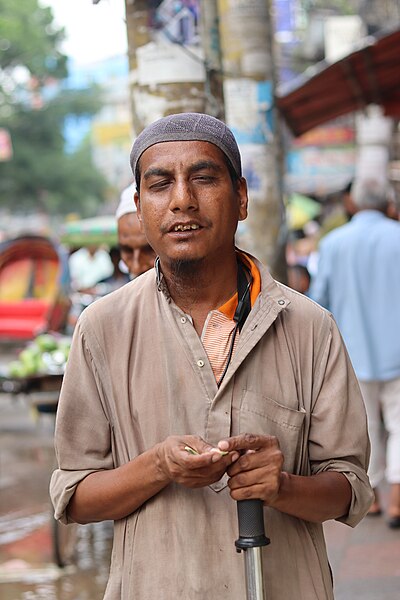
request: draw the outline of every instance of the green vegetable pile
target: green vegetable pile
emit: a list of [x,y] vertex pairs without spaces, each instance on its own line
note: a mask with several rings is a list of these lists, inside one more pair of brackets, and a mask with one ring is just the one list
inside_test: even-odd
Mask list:
[[18,355],[18,359],[13,361],[8,364],[8,376],[16,378],[24,378],[30,376],[44,374],[61,374],[64,372],[69,353],[71,342],[71,338],[63,336],[58,336],[50,334],[41,334],[26,346]]

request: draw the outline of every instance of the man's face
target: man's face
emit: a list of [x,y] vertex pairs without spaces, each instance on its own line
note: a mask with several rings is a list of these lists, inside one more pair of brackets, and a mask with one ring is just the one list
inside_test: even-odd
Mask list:
[[132,275],[137,276],[143,273],[154,266],[155,254],[141,230],[140,224],[137,217],[136,213],[127,213],[118,220],[118,240],[121,254],[121,258],[127,266],[129,271]]
[[135,198],[138,208],[138,215],[147,238],[163,263],[172,264],[182,261],[198,261],[206,258],[217,261],[223,260],[224,253],[232,253],[237,222],[247,217],[247,189],[245,179],[240,179],[236,185],[232,182],[224,155],[220,149],[211,143],[199,141],[161,142],[147,149],[140,158],[140,200],[136,193]]

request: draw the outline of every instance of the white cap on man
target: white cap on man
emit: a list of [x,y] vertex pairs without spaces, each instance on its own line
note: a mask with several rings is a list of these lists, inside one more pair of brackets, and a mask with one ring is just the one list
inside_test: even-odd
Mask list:
[[134,200],[134,195],[136,191],[136,186],[134,182],[122,191],[119,204],[116,210],[116,219],[118,220],[126,214],[130,213],[134,213],[137,211],[136,206]]

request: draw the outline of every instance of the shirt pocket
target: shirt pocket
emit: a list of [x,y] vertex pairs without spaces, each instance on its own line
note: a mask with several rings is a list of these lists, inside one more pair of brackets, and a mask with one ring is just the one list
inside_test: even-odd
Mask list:
[[297,410],[280,404],[268,397],[245,389],[242,396],[239,419],[240,433],[247,433],[276,436],[279,442],[284,458],[283,470],[293,473],[298,472],[302,461],[302,447],[303,429],[306,412],[303,408]]

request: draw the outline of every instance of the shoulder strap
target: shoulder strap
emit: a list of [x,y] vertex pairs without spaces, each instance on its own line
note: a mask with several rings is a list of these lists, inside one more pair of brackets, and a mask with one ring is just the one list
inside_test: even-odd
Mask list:
[[243,264],[242,262],[238,257],[237,262],[238,266],[237,279],[238,303],[233,319],[237,324],[240,332],[251,310],[250,289],[252,281],[252,278],[250,273]]

